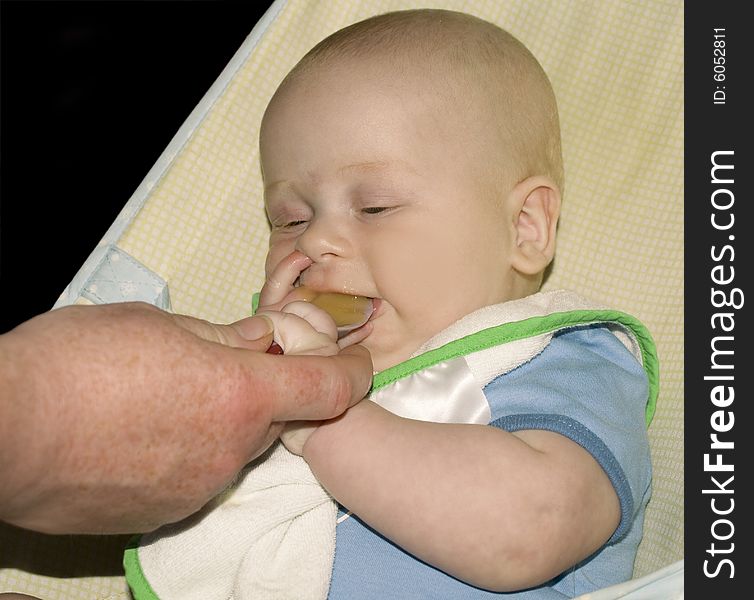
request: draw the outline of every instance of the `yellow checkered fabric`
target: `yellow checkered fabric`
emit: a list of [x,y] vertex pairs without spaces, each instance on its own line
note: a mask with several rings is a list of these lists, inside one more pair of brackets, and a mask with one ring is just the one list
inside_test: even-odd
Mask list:
[[[295,62],[323,37],[348,24],[385,11],[428,6],[465,11],[499,24],[523,41],[539,59],[553,83],[560,107],[567,182],[555,265],[544,289],[565,287],[638,317],[654,335],[661,363],[661,386],[655,419],[650,428],[655,473],[653,497],[647,511],[644,538],[636,561],[635,576],[644,575],[683,557],[683,0],[458,0],[418,2],[410,0],[289,0],[176,154],[117,243],[121,248],[168,281],[173,310],[225,323],[248,315],[251,294],[261,287],[268,229],[264,215],[258,153],[258,128],[263,111],[276,86]],[[27,592],[45,599],[125,599],[129,597],[118,566],[124,539],[57,538],[0,528],[0,589]]]

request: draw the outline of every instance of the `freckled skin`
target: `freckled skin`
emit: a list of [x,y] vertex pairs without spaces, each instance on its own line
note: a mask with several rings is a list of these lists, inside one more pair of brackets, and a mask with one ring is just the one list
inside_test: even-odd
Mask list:
[[41,315],[0,337],[3,388],[0,403],[0,475],[0,520],[47,533],[125,533],[147,531],[188,516],[223,489],[246,463],[263,452],[280,435],[285,419],[334,417],[367,392],[372,366],[364,349],[351,349],[338,357],[276,357],[264,354],[272,336],[253,342],[243,339],[236,329],[169,314],[147,305],[135,303],[94,307],[70,307]]

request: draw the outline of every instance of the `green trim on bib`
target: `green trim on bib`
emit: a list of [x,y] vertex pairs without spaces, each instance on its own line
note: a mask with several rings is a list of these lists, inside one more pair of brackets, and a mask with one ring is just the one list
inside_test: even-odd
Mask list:
[[623,312],[611,310],[575,310],[534,317],[489,328],[453,341],[389,368],[375,375],[372,387],[374,391],[441,362],[510,342],[547,333],[564,328],[595,323],[617,323],[627,328],[634,334],[641,350],[643,365],[648,377],[649,391],[645,414],[646,424],[649,425],[654,415],[659,388],[659,363],[655,344],[647,328],[635,318]]
[[123,564],[125,572],[125,578],[133,594],[134,600],[159,600],[158,596],[150,585],[141,568],[137,550],[142,536],[136,534],[128,543],[124,553]]
[[[654,416],[659,389],[659,362],[655,343],[647,328],[636,318],[620,311],[595,309],[567,311],[529,318],[488,328],[453,341],[389,368],[375,375],[371,391],[375,391],[422,370],[441,362],[490,348],[505,343],[552,332],[558,329],[596,323],[616,323],[625,327],[633,333],[641,349],[642,363],[648,378],[649,392],[645,412],[645,419],[648,427]],[[252,295],[252,316],[257,311],[259,303],[259,292]]]

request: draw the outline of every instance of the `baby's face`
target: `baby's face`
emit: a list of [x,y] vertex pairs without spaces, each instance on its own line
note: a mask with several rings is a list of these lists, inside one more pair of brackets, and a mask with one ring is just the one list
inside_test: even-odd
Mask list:
[[449,102],[438,99],[436,89],[421,89],[402,78],[363,65],[357,69],[344,67],[306,76],[286,88],[269,109],[260,135],[266,206],[272,229],[266,267],[268,274],[295,249],[311,257],[313,264],[301,273],[300,284],[318,290],[360,295],[380,299],[372,319],[373,331],[363,344],[371,351],[376,370],[382,370],[407,358],[424,342],[462,316],[478,308],[506,300],[510,267],[507,257],[513,225],[506,222],[500,200],[494,198],[481,165],[487,167],[484,124],[457,117]]

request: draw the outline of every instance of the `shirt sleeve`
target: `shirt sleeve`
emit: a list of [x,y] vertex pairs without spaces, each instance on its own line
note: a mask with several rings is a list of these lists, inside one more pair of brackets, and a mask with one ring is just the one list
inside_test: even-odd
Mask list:
[[607,544],[618,542],[628,532],[648,492],[651,480],[651,467],[644,412],[648,396],[648,380],[643,367],[616,337],[604,326],[592,325],[568,329],[555,334],[550,344],[532,360],[490,382],[484,389],[492,415],[490,425],[512,432],[522,430],[548,430],[564,435],[586,449],[602,467],[612,483],[620,501],[621,517],[619,525]]

